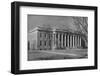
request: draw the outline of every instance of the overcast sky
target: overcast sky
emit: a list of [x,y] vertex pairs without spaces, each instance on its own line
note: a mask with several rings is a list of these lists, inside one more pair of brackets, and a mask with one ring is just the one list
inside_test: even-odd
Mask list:
[[40,15],[28,15],[28,31],[29,31],[35,28],[36,26],[40,25],[41,26],[45,24],[46,25],[51,25],[52,27],[56,26],[57,27],[62,27],[60,26],[65,25],[67,27],[75,30],[76,29],[74,25],[73,24],[73,20],[71,16],[54,16]]

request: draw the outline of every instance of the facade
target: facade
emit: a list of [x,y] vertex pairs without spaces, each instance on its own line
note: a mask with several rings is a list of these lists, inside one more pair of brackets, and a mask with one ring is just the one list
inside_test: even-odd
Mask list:
[[86,48],[84,37],[84,35],[78,32],[77,32],[70,30],[59,29],[53,28],[54,29],[50,28],[40,27],[36,27],[36,28],[29,32],[28,41],[29,49],[34,50],[50,50],[59,49],[57,50],[61,49],[65,49],[70,48],[70,49],[77,48]]

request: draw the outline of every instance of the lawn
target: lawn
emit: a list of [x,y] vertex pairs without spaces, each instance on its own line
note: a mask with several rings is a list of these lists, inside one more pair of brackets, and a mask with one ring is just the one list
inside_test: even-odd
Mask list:
[[87,49],[67,49],[65,50],[32,50],[28,52],[28,59],[29,61],[34,60],[50,60],[63,59],[76,59],[87,58],[88,57],[87,54]]

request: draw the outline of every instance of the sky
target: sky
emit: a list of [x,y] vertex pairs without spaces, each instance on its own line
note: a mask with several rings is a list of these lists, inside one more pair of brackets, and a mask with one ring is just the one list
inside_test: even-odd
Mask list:
[[[50,25],[52,26],[50,27],[57,27],[62,28],[60,27],[66,28],[67,27],[71,29],[76,30],[75,26],[73,22],[73,20],[71,16],[58,16],[44,15],[35,15],[29,14],[28,17],[28,32],[33,29],[37,26]],[[63,27],[63,25],[64,25],[64,26]]]

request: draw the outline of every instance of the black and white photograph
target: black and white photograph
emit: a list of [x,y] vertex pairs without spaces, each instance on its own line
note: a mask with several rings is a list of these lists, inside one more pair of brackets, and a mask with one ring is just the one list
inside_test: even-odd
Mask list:
[[27,20],[28,26],[27,24],[28,30],[28,38],[27,42],[28,46],[28,61],[39,60],[51,60],[68,59],[79,59],[88,58],[88,17],[74,16],[60,16],[44,15],[36,15],[28,14]]
[[12,2],[11,7],[11,41],[12,39],[11,45],[11,71],[13,74],[17,74],[36,73],[53,72],[66,71],[82,70],[97,69],[97,7],[90,6],[72,5],[56,4],[42,3],[22,2]]

